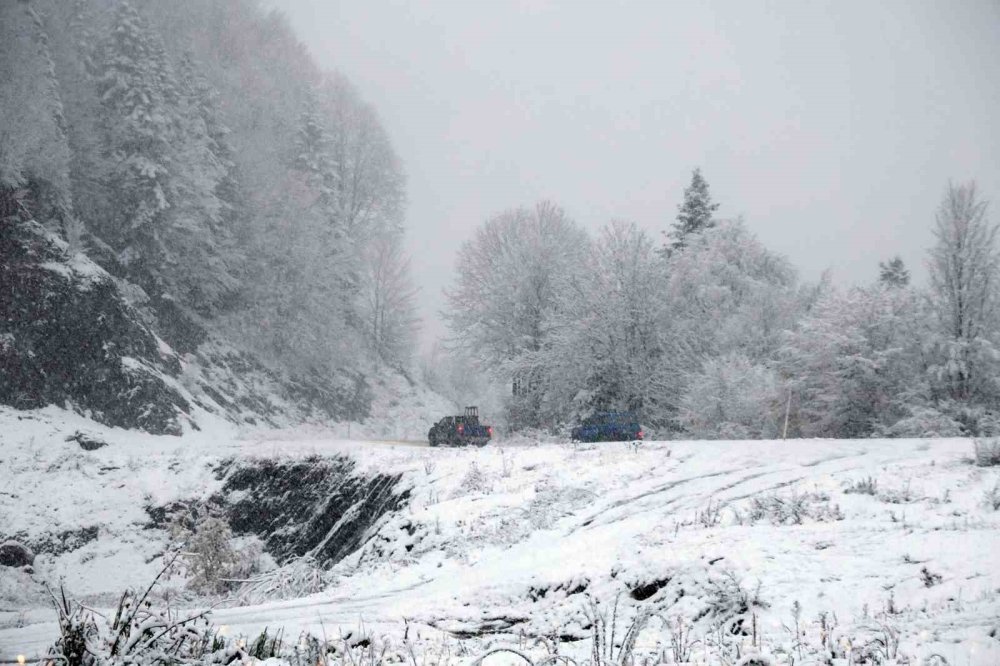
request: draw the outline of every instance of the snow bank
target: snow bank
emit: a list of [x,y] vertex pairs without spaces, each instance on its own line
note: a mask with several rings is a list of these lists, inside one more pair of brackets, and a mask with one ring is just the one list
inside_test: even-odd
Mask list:
[[[71,590],[99,602],[124,586],[145,583],[157,566],[165,535],[143,528],[145,504],[204,496],[219,488],[211,468],[223,457],[351,456],[359,469],[400,475],[410,504],[391,516],[369,542],[331,569],[328,589],[311,597],[215,611],[215,621],[247,634],[283,625],[287,635],[359,629],[399,639],[407,623],[425,637],[471,637],[478,649],[525,634],[568,640],[588,637],[594,608],[608,612],[618,598],[622,623],[645,607],[689,624],[700,639],[724,634],[746,645],[754,639],[777,656],[789,645],[851,640],[857,649],[887,632],[898,632],[900,654],[915,658],[938,652],[954,663],[1000,664],[996,617],[1000,617],[1000,571],[995,562],[1000,540],[1000,514],[983,501],[1000,480],[1000,470],[971,465],[972,443],[963,439],[910,440],[723,442],[654,442],[638,444],[504,446],[498,442],[482,449],[433,449],[413,444],[338,439],[320,431],[191,433],[179,439],[97,428],[59,410],[25,413],[0,411],[0,474],[15,481],[6,490],[0,516],[5,532],[39,535],[97,525],[99,538],[71,552],[40,557],[35,578],[65,576]],[[52,638],[51,614],[24,598],[17,628],[11,616],[0,615],[0,652],[40,650]],[[64,434],[86,425],[111,444],[91,453],[64,439]],[[651,651],[666,633],[651,629],[639,645]],[[583,643],[566,643],[566,650],[586,650]]]

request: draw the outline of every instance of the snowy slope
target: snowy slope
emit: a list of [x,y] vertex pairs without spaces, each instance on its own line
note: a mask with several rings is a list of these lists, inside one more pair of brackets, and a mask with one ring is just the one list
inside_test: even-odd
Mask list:
[[[432,449],[408,444],[349,441],[320,432],[237,433],[223,429],[173,439],[102,429],[112,446],[85,454],[61,435],[84,425],[55,409],[32,413],[0,412],[0,474],[10,479],[0,518],[7,531],[45,532],[98,524],[100,537],[77,551],[40,559],[37,578],[65,575],[69,588],[100,603],[123,586],[145,583],[157,566],[164,535],[156,530],[140,530],[144,503],[209,494],[216,486],[210,467],[225,456],[291,456],[349,454],[365,469],[402,474],[412,494],[409,508],[389,518],[373,540],[333,568],[329,590],[309,598],[215,611],[215,622],[249,634],[266,626],[328,633],[359,628],[399,639],[406,621],[422,628],[423,637],[479,635],[476,646],[513,640],[519,633],[585,638],[588,597],[607,609],[620,595],[623,619],[645,606],[692,625],[708,658],[711,633],[754,622],[764,650],[776,655],[795,643],[795,603],[799,603],[800,649],[807,653],[823,641],[818,616],[826,612],[830,638],[854,650],[880,636],[899,632],[899,655],[915,658],[938,652],[954,664],[1000,664],[1000,640],[995,636],[1000,615],[999,512],[983,505],[984,495],[1000,481],[1000,470],[972,467],[967,440],[727,442],[512,446],[498,442],[481,450]],[[22,616],[0,615],[0,655],[41,650],[54,635],[50,611],[32,610]],[[705,611],[722,591],[738,585],[761,602],[744,609]],[[844,492],[870,476],[875,482],[874,495]],[[664,632],[651,630],[642,643],[651,650]],[[23,596],[21,606],[38,606],[40,599]],[[566,644],[566,651],[586,650],[583,642]]]

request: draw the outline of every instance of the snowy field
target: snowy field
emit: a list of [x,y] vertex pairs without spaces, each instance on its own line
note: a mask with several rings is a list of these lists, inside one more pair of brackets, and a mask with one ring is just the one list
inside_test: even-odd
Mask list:
[[[987,500],[1000,481],[1000,468],[975,468],[968,439],[906,440],[609,443],[592,445],[499,441],[481,449],[433,449],[411,442],[346,440],[343,433],[306,429],[272,432],[238,431],[223,424],[175,439],[105,428],[56,408],[24,413],[0,407],[0,531],[33,539],[96,526],[97,538],[68,553],[37,556],[34,575],[0,569],[0,658],[41,655],[58,633],[40,582],[59,583],[93,607],[108,608],[125,586],[143,586],[159,571],[166,542],[164,530],[142,528],[150,519],[143,507],[208,496],[221,485],[212,470],[224,458],[350,455],[362,471],[403,474],[400,485],[410,489],[409,505],[378,524],[365,546],[333,567],[323,593],[249,606],[221,603],[212,620],[235,635],[282,627],[286,636],[360,634],[399,646],[405,634],[422,652],[464,663],[493,646],[514,645],[539,656],[555,645],[562,655],[587,657],[594,615],[610,614],[617,600],[621,628],[646,609],[662,615],[638,636],[636,654],[668,654],[680,639],[690,642],[690,663],[729,663],[719,655],[758,651],[781,663],[817,663],[823,645],[860,656],[881,654],[883,663],[922,663],[936,653],[952,664],[1000,664],[1000,513]],[[65,437],[80,429],[100,437],[110,445],[88,453]],[[176,604],[206,604],[180,596],[184,580],[169,580],[164,589],[177,591]]]

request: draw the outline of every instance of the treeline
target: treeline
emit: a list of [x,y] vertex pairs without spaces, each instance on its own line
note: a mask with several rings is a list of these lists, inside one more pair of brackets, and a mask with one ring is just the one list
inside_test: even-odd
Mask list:
[[871,285],[842,289],[826,278],[815,284],[800,282],[789,260],[765,248],[742,220],[719,221],[704,177],[696,170],[674,225],[661,244],[632,223],[613,221],[591,237],[552,203],[504,212],[485,222],[463,249],[456,282],[447,295],[454,353],[508,386],[503,406],[510,428],[560,428],[598,410],[632,410],[660,436],[703,438],[846,437],[1000,434],[1000,267],[996,233],[972,184],[949,187],[937,212],[927,288],[911,286],[908,269],[898,257],[881,264],[880,279]]
[[404,180],[402,169],[376,114],[344,77],[319,70],[280,14],[266,11],[255,0],[24,0],[0,3],[0,218],[38,219],[119,279],[162,337],[180,352],[193,351],[213,332],[240,341],[262,356],[292,370],[315,372],[360,365],[363,359],[404,366],[413,352],[416,320],[403,244]]

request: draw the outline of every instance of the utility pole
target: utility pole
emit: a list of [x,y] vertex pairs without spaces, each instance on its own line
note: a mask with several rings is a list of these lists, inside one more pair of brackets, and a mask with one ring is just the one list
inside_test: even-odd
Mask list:
[[786,404],[786,410],[784,422],[783,432],[782,439],[787,439],[787,434],[789,419],[791,397],[792,395],[791,389],[789,389],[788,396]]

